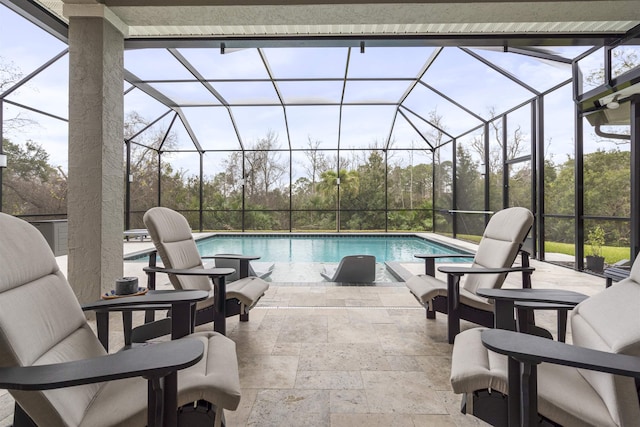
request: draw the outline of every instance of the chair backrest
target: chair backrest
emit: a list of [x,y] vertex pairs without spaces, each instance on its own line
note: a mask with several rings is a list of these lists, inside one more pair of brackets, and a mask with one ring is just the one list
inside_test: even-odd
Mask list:
[[[221,258],[215,260],[215,266],[219,268],[231,268],[235,269],[235,272],[225,277],[227,283],[235,281],[239,279],[240,269],[240,259],[231,259]],[[273,270],[274,264],[270,265],[268,270],[264,271],[256,271],[253,267],[251,262],[249,262],[248,267],[248,277],[254,277],[265,278],[269,276]],[[242,256],[241,254],[215,254],[218,255],[223,255]]]
[[[215,266],[219,268],[231,268],[235,269],[235,272],[225,277],[227,283],[235,281],[239,279],[240,263],[239,259],[231,259],[221,258],[215,260]],[[249,263],[249,276],[256,276],[255,272]],[[222,255],[239,255],[237,254],[219,254]]]
[[[474,258],[473,265],[488,268],[511,267],[533,224],[534,218],[532,213],[528,209],[520,207],[513,207],[496,212],[491,218],[486,227]],[[475,275],[471,274],[465,276],[463,287],[474,294],[478,288],[500,288],[504,282],[507,274],[497,275],[493,274]]]
[[[148,210],[143,217],[143,221],[147,229],[165,267],[175,269],[203,268],[203,264],[189,225],[185,217],[176,211],[163,207],[155,207]],[[175,289],[182,289],[211,290],[210,280],[205,276],[184,276],[169,275],[170,280]]]
[[[0,212],[0,367],[42,365],[83,359],[107,354],[88,324],[76,297],[58,266],[51,250],[43,236],[35,227],[19,219]],[[63,389],[38,392],[10,391],[17,402],[38,425],[77,425],[99,389],[99,383]]]
[[[629,278],[623,280],[580,303],[572,312],[571,323],[572,339],[574,344],[583,347],[640,357],[640,257],[635,260]],[[579,370],[582,375],[598,393],[607,407],[612,418],[619,426],[636,426],[640,419],[640,409],[638,393],[633,378],[624,377],[585,370]]]
[[375,281],[375,256],[369,255],[350,255],[342,258],[337,268],[332,281],[340,282],[361,283],[369,283]]

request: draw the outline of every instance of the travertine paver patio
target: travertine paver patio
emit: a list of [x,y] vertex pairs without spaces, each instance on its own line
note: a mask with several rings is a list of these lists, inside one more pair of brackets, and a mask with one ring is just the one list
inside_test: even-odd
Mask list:
[[[228,336],[236,342],[243,396],[238,411],[226,413],[229,426],[392,426],[457,426],[480,425],[479,420],[459,413],[460,398],[452,393],[449,383],[449,372],[451,348],[446,339],[446,317],[440,314],[436,320],[426,320],[424,309],[420,307],[402,283],[386,283],[381,286],[345,286],[322,283],[272,283],[268,293],[252,311],[249,323],[239,323],[237,316],[227,319]],[[532,264],[536,269],[533,278],[534,287],[570,289],[591,295],[604,289],[604,279],[533,260]],[[0,425],[10,425],[13,407],[11,397],[4,391],[0,391]],[[537,317],[537,322],[555,332],[555,314],[542,311]],[[138,275],[144,284],[141,264],[126,263],[125,275]],[[126,243],[126,250],[130,252],[146,247],[149,243]],[[401,264],[409,271],[422,272],[422,263]],[[508,277],[506,287],[517,287],[519,276]],[[120,331],[112,330],[112,341],[121,340]],[[114,314],[112,326],[120,325],[118,316]],[[463,321],[462,329],[476,326]],[[208,330],[210,324],[199,327]],[[65,259],[59,261],[65,268]]]

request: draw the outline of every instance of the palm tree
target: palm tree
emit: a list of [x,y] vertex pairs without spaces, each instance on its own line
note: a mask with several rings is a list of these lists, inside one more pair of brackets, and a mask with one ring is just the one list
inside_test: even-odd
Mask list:
[[318,191],[323,194],[332,201],[335,200],[337,216],[336,217],[337,225],[336,229],[339,231],[340,227],[340,201],[339,192],[333,189],[342,187],[342,192],[357,194],[359,183],[359,179],[358,172],[354,170],[348,171],[346,169],[342,169],[338,172],[331,170],[327,170],[321,174],[321,180],[318,184]]

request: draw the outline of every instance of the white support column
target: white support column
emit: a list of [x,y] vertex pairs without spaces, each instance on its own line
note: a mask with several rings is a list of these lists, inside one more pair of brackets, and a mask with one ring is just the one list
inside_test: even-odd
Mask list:
[[[69,233],[68,278],[80,303],[98,300],[101,294],[114,286],[115,279],[123,275],[123,234],[124,188],[123,133],[124,110],[123,103],[123,61],[124,39],[123,32],[102,15],[90,14],[81,16],[73,10],[64,9],[70,19],[69,28],[69,152],[68,207]],[[105,10],[100,4],[97,11]]]

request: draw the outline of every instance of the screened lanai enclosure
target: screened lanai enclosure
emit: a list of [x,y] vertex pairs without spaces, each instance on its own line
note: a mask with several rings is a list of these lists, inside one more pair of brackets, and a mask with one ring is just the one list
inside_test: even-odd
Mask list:
[[[582,269],[584,256],[602,246],[615,248],[607,263],[628,259],[637,253],[639,228],[631,213],[638,202],[637,154],[631,144],[640,70],[639,30],[631,20],[615,31],[624,36],[556,40],[554,45],[531,38],[531,44],[497,45],[479,37],[477,44],[431,43],[419,38],[381,38],[295,42],[243,40],[241,44],[219,40],[197,44],[133,41],[125,43],[123,83],[125,118],[123,149],[125,161],[123,229],[143,228],[142,215],[152,206],[166,206],[182,212],[196,231],[357,232],[434,232],[477,241],[491,213],[510,206],[526,206],[537,215],[530,242],[534,255]],[[8,164],[2,171],[1,210],[33,220],[66,218],[68,49],[64,40],[26,20],[6,5],[0,5],[0,102],[2,106],[2,149]],[[31,35],[14,39],[11,34]]]

